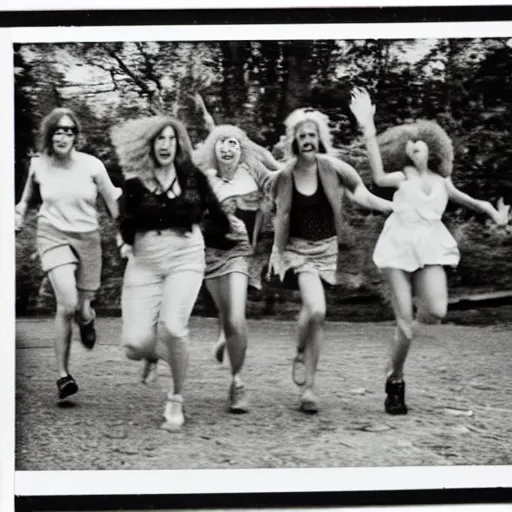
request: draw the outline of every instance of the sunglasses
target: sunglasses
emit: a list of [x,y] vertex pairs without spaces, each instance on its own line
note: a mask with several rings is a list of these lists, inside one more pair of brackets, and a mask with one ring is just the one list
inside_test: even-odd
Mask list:
[[69,126],[65,127],[59,127],[54,131],[54,135],[60,136],[64,135],[69,136],[73,136],[77,134],[77,128],[74,126],[71,127]]

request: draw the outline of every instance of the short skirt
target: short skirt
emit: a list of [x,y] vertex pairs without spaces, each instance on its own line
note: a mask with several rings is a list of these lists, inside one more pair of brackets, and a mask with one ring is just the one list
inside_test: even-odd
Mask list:
[[205,249],[205,260],[206,264],[205,275],[205,279],[217,278],[234,272],[238,272],[250,276],[250,267],[253,254],[253,249],[248,241],[241,241],[232,248],[226,250],[207,247]]
[[284,266],[281,273],[281,281],[289,287],[295,288],[295,281],[290,274],[291,272],[295,276],[301,273],[306,272],[312,273],[318,275],[326,284],[333,285],[337,282],[336,275],[338,256],[338,244],[337,235],[323,240],[314,241],[291,237],[283,253],[283,260]]

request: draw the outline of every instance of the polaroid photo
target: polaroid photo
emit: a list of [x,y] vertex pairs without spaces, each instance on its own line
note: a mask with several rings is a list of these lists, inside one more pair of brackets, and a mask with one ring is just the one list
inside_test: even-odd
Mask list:
[[17,496],[159,494],[283,493],[510,487],[512,388],[510,383],[512,274],[510,142],[512,21],[374,23],[370,9],[368,23],[210,23],[182,24],[16,27],[1,30],[4,184],[2,250],[2,324],[4,332],[2,395],[8,405],[1,426],[14,447],[4,460],[14,466],[14,491]]

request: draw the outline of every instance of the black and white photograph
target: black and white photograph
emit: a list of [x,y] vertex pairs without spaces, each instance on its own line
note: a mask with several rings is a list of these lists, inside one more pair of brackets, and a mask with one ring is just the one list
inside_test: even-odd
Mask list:
[[174,477],[189,469],[189,492],[212,491],[213,476],[229,487],[225,474],[255,490],[257,478],[271,489],[287,470],[305,470],[312,491],[346,486],[333,475],[370,475],[363,488],[382,489],[379,478],[393,489],[427,487],[426,474],[442,488],[444,472],[470,473],[474,486],[504,485],[512,460],[512,215],[512,23],[489,23],[435,28],[413,23],[399,25],[275,25],[265,31],[257,26],[180,26],[25,29],[13,32],[12,51],[14,232],[15,380],[14,448],[15,478],[35,477],[40,491],[53,474],[61,475],[59,486],[85,471],[101,486],[104,475],[122,474],[136,486],[154,472],[176,493]]

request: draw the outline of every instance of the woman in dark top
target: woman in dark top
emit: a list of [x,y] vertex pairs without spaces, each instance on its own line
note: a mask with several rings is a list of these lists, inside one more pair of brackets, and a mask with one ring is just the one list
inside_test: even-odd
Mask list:
[[335,285],[338,255],[338,242],[343,235],[342,201],[346,196],[359,206],[384,212],[392,211],[392,203],[372,195],[364,185],[354,168],[334,156],[327,115],[311,109],[298,109],[290,114],[285,121],[286,133],[284,145],[287,161],[273,183],[272,189],[276,205],[274,241],[270,263],[269,273],[276,272],[285,284],[289,283],[298,287],[302,302],[298,320],[297,352],[292,367],[293,380],[300,387],[300,410],[306,413],[315,413],[319,411],[318,400],[314,388],[317,367],[323,341],[323,327],[327,308],[324,287],[324,283]]
[[195,167],[191,160],[191,144],[183,124],[171,117],[157,116],[128,121],[112,130],[112,138],[125,178],[120,206],[121,255],[128,258],[122,289],[122,342],[128,358],[155,362],[160,358],[167,361],[171,369],[173,389],[169,391],[164,411],[164,428],[171,431],[179,430],[184,423],[182,389],[188,365],[188,322],[202,283],[205,265],[204,240],[198,225],[206,209],[212,220],[207,233],[219,244],[230,242],[225,238],[230,225],[204,174]]

